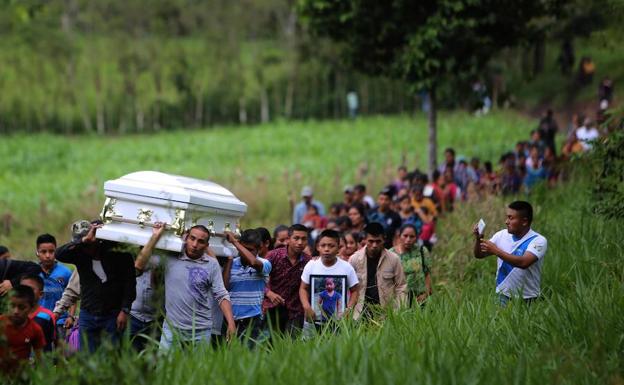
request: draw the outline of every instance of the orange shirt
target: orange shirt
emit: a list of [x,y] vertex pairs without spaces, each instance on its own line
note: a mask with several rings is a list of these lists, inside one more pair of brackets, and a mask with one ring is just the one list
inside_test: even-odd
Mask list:
[[416,210],[422,207],[426,207],[428,211],[428,213],[434,216],[437,216],[437,211],[435,203],[429,198],[425,197],[419,202],[414,199],[412,199],[411,203],[415,210]]

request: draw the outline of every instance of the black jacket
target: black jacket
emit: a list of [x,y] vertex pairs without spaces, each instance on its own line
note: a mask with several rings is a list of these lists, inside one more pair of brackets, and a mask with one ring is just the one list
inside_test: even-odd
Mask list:
[[[59,261],[75,265],[80,277],[81,297],[81,308],[95,315],[109,315],[122,310],[129,311],[136,296],[136,278],[133,258],[131,254],[101,248],[94,253],[84,244],[79,241],[66,244],[56,249],[56,257]],[[98,256],[107,279],[103,282],[93,269],[93,262]]]
[[12,286],[18,286],[21,276],[28,274],[29,275],[33,274],[38,276],[41,272],[40,265],[33,262],[8,259],[0,259],[0,282],[7,280],[11,281]]

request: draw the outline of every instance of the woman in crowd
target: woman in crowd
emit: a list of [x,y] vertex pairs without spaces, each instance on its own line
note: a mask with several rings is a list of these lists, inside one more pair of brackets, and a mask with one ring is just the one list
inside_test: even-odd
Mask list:
[[411,224],[406,224],[401,227],[399,234],[399,243],[389,251],[396,253],[400,257],[407,280],[410,301],[410,305],[415,301],[422,305],[432,293],[431,272],[431,259],[428,251],[425,247],[421,247],[418,242],[418,232],[415,226]]
[[348,212],[348,216],[351,221],[351,231],[358,231],[358,232],[362,231],[367,223],[366,209],[364,205],[360,203],[355,203],[349,208]]

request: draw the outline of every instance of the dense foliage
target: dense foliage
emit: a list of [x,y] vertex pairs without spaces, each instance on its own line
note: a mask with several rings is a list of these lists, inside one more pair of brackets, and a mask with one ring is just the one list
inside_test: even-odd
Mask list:
[[594,194],[593,199],[594,211],[606,217],[620,219],[624,218],[624,109],[620,108],[613,112],[612,116],[605,125],[605,129],[608,127],[613,127],[614,131],[610,136],[594,143],[594,150],[591,156],[591,160],[594,166],[594,185],[593,190]]
[[344,45],[344,54],[351,66],[372,74],[384,74],[404,80],[413,92],[421,90],[427,92],[429,103],[429,173],[436,169],[437,151],[436,111],[439,85],[455,82],[466,82],[481,75],[485,64],[497,53],[504,48],[531,41],[536,33],[544,29],[541,20],[550,18],[559,11],[559,4],[555,1],[524,0],[513,2],[513,7],[507,2],[494,0],[400,1],[393,1],[390,6],[383,2],[364,0],[343,2],[330,0],[310,0],[302,2],[302,13],[314,32],[323,36],[328,36]]
[[[361,114],[408,112],[417,107],[412,92],[435,81],[441,106],[464,106],[475,72],[489,81],[490,69],[483,64],[493,51],[522,39],[529,42],[499,55],[498,65],[510,70],[535,47],[543,47],[543,35],[550,30],[554,39],[589,33],[609,25],[621,25],[622,6],[615,0],[602,0],[565,2],[565,6],[547,18],[529,19],[546,4],[561,4],[557,1],[487,2],[472,1],[416,2],[394,1],[391,7],[372,1],[348,13],[323,11],[334,18],[343,13],[340,24],[326,31],[348,37],[350,44],[338,44],[311,34],[297,11],[297,0],[228,1],[160,0],[49,0],[0,0],[0,132],[119,133],[144,132],[183,127],[204,127],[225,123],[257,123],[279,119],[336,118],[347,115],[346,94],[353,89],[359,94]],[[301,2],[314,10],[332,3],[346,9],[360,2],[313,2]],[[459,81],[443,82],[444,73],[461,75]],[[614,29],[608,39],[619,43],[620,29]],[[404,36],[406,27],[417,27],[419,34]],[[364,75],[354,67],[376,75]],[[514,81],[512,93],[521,85]]]
[[352,89],[358,89],[362,113],[393,113],[413,110],[413,102],[403,84],[380,77],[367,77],[347,69],[336,56],[337,47],[326,41],[312,40],[301,26],[291,0],[265,0],[261,1],[119,0],[91,1],[85,0],[21,1],[1,0],[0,6],[0,132],[42,131],[68,133],[96,132],[101,134],[151,131],[179,127],[203,127],[225,122],[254,123],[283,118],[334,118],[346,116],[346,93]]

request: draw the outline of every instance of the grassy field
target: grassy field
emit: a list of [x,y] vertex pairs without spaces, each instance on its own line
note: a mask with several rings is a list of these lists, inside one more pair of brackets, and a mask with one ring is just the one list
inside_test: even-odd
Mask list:
[[[207,130],[169,132],[146,136],[101,137],[91,136],[68,137],[47,135],[19,135],[4,137],[0,141],[0,217],[6,226],[9,221],[11,233],[0,235],[0,244],[7,244],[18,256],[31,257],[35,235],[45,232],[56,234],[61,241],[67,240],[69,224],[78,219],[96,217],[103,203],[103,182],[139,170],[154,170],[213,180],[226,186],[250,206],[242,226],[263,225],[270,228],[281,222],[289,222],[288,195],[292,194],[297,200],[302,185],[309,184],[315,187],[316,197],[327,203],[341,199],[341,191],[344,184],[366,183],[373,194],[394,177],[396,167],[404,161],[410,167],[426,168],[426,151],[427,133],[425,116],[373,117],[353,121],[285,122],[243,128],[229,127]],[[441,113],[439,119],[439,155],[441,160],[443,147],[454,146],[459,154],[497,161],[502,152],[511,149],[517,140],[526,139],[536,123],[510,111],[501,111],[479,119],[463,112]]]
[[533,228],[548,237],[548,249],[543,267],[542,284],[544,299],[529,307],[514,302],[506,310],[497,307],[494,295],[495,259],[477,260],[470,257],[471,247],[470,224],[481,215],[488,220],[487,236],[503,226],[504,200],[497,198],[479,205],[465,206],[443,220],[446,232],[434,257],[434,281],[446,280],[445,284],[438,285],[426,309],[406,309],[397,314],[389,314],[385,322],[346,326],[338,336],[324,335],[308,341],[278,341],[272,349],[247,350],[239,344],[217,351],[177,351],[158,357],[153,349],[138,357],[130,352],[104,353],[91,357],[77,357],[55,367],[43,367],[27,375],[30,383],[63,384],[73,383],[94,384],[295,384],[329,383],[341,384],[624,384],[624,321],[621,312],[624,307],[624,269],[622,264],[624,224],[605,220],[592,214],[589,208],[590,184],[584,177],[556,189],[537,191],[531,198],[537,211]]

